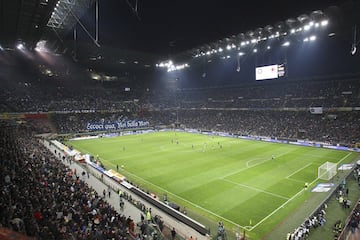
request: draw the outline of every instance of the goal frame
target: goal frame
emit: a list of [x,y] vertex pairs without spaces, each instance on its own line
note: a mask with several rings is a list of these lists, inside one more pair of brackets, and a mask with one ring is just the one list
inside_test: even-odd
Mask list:
[[325,162],[325,163],[318,167],[318,179],[325,180],[329,180],[333,178],[337,173],[337,165],[336,163],[328,162],[329,161]]

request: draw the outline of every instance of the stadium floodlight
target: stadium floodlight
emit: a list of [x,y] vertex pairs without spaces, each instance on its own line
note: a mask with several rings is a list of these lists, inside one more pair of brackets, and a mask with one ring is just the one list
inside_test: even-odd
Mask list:
[[46,46],[46,40],[41,40],[37,42],[35,49],[35,51],[40,52],[49,52],[49,51]]
[[351,55],[355,55],[355,54],[357,50],[357,46],[360,42],[358,41],[357,40],[357,28],[355,27],[357,27],[355,24],[354,28],[353,41],[351,49]]
[[207,50],[206,55],[210,55],[211,53],[212,52],[208,51]]
[[315,41],[316,40],[316,36],[314,35],[313,35],[309,37],[310,42],[311,41]]
[[217,50],[220,52],[224,51],[223,50],[221,47]]
[[306,31],[310,30],[311,26],[309,25],[305,25],[304,27],[304,31]]
[[357,48],[355,44],[352,44],[351,53],[351,55],[355,55],[356,51],[357,51]]
[[227,50],[230,50],[231,48],[230,44],[229,46],[228,44],[226,47]]
[[291,29],[290,32],[292,34],[294,34],[296,31],[296,29]]
[[322,25],[320,26],[327,26],[328,24],[328,20],[322,20],[320,24]]
[[24,44],[22,43],[18,43],[16,46],[17,49],[20,50],[24,50],[25,48]]
[[245,43],[244,41],[240,43],[241,46],[245,46],[246,45],[246,41]]

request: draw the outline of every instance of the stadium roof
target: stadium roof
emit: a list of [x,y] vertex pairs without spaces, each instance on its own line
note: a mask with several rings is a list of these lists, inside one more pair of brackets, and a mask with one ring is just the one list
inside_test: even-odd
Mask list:
[[[13,0],[0,2],[0,45],[10,45],[20,40],[33,47],[36,42],[43,38],[49,40],[54,45],[65,42],[74,38],[73,30],[75,25],[77,30],[76,38],[78,42],[95,43],[99,46],[108,46],[164,56],[175,55],[197,47],[261,27],[294,18],[320,10],[324,10],[330,6],[342,6],[353,11],[356,17],[356,10],[352,5],[356,1],[349,1],[347,6],[343,0],[304,0],[296,4],[292,1],[280,0],[266,1],[212,0],[214,1],[204,0],[189,1],[183,0],[159,0],[155,1],[135,0],[99,0],[98,36],[95,36],[96,28],[95,20],[96,14],[94,0]],[[349,21],[358,22],[358,16]]]

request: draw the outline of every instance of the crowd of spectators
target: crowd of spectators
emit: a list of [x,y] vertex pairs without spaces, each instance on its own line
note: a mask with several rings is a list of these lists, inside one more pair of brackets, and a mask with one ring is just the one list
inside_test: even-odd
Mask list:
[[184,127],[202,130],[208,130],[226,132],[242,135],[262,136],[293,139],[301,139],[313,141],[317,141],[332,144],[339,144],[354,146],[360,139],[360,112],[342,112],[319,114],[311,114],[310,112],[296,111],[249,111],[227,110],[184,110],[172,111],[158,111],[148,112],[143,115],[145,119],[149,120],[152,125],[169,125],[174,122],[179,121]]
[[241,135],[264,136],[276,138],[298,139],[321,142],[331,144],[340,144],[352,147],[358,143],[360,138],[360,113],[356,111],[348,112],[338,112],[319,114],[313,114],[308,111],[275,111],[265,110],[259,111],[241,110],[209,110],[195,109],[193,110],[171,110],[145,111],[140,114],[118,113],[85,113],[53,114],[51,118],[55,124],[59,133],[65,133],[88,132],[86,128],[88,122],[113,121],[120,121],[124,119],[140,119],[149,121],[152,127],[161,126],[173,126],[177,122],[183,127],[201,130],[207,130],[225,132]]
[[157,108],[165,108],[179,106],[182,108],[307,108],[317,106],[321,106],[325,108],[342,107],[356,107],[359,102],[359,81],[356,79],[341,79],[343,80],[311,81],[291,81],[278,83],[264,84],[262,85],[258,84],[246,86],[222,87],[197,89],[183,89],[173,92],[169,91],[153,97],[151,102],[155,103]]
[[[68,79],[40,79],[36,81],[8,81],[0,91],[0,112],[52,112],[50,118],[54,126],[49,126],[47,131],[56,131],[60,133],[81,132],[86,132],[86,124],[104,119],[108,121],[115,121],[124,116],[131,119],[140,119],[149,120],[153,126],[172,124],[176,122],[186,127],[207,130],[224,131],[244,135],[256,135],[286,138],[306,139],[336,144],[355,145],[359,140],[359,113],[351,108],[358,107],[360,94],[360,83],[357,78],[338,77],[340,78],[328,78],[293,80],[282,82],[270,81],[230,87],[216,87],[197,89],[148,89],[145,84],[134,83],[126,92],[121,83],[96,83],[86,80],[72,82]],[[324,113],[317,115],[309,113],[309,107],[324,107]]]
[[358,202],[352,213],[350,217],[350,221],[349,224],[351,231],[352,234],[354,234],[358,228],[360,223],[360,202]]
[[311,230],[312,229],[323,226],[326,222],[326,212],[327,206],[328,205],[324,204],[321,209],[318,210],[317,213],[307,219],[297,228],[292,232],[287,234],[286,239],[287,240],[302,240],[307,239]]
[[[101,84],[88,81],[74,81],[69,84],[69,80],[54,80],[44,79],[37,81],[30,81],[20,80],[5,84],[0,91],[0,112],[38,112],[92,110],[123,111],[136,112],[143,108],[164,109],[180,107],[184,109],[195,108],[276,108],[297,108],[322,107],[326,108],[347,107],[358,107],[360,94],[360,86],[357,78],[343,78],[289,80],[285,82],[255,83],[251,85],[239,85],[231,87],[218,87],[190,89],[177,89],[149,88],[144,84],[130,83],[126,85],[120,83],[106,84]],[[126,91],[124,86],[129,86]]]
[[73,172],[60,161],[41,144],[38,139],[32,138],[33,131],[26,125],[2,123],[0,129],[0,180],[1,184],[0,207],[0,225],[36,238],[49,240],[54,239],[128,239],[127,229],[129,224],[126,217],[118,213],[91,187],[84,182]]

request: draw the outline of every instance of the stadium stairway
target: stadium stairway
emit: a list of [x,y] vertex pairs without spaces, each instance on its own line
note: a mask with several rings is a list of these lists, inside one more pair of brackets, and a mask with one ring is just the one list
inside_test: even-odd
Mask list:
[[[104,189],[106,192],[106,201],[112,205],[116,211],[126,216],[130,216],[136,224],[141,222],[141,214],[145,215],[136,207],[128,201],[124,201],[125,203],[123,210],[120,209],[120,205],[118,191],[120,189],[124,192],[129,192],[125,188],[116,182],[105,175],[101,176],[101,173],[96,170],[92,168],[88,168],[83,164],[76,162],[72,161],[70,165],[66,160],[62,162],[74,171],[76,170],[78,176],[83,180],[90,186],[92,186],[98,193],[101,197]],[[151,208],[152,216],[158,215],[164,223],[165,227],[171,229],[174,227],[178,235],[178,239],[190,239],[190,237],[195,240],[209,240],[211,236],[205,236],[200,234],[200,233],[170,216],[162,212],[161,210],[137,197],[136,195],[132,195],[132,199],[136,201],[142,202],[146,208]],[[50,147],[46,140],[44,145],[49,148],[52,153],[54,153],[55,148],[52,144]],[[60,155],[55,154],[57,158],[61,161],[64,155],[61,152]],[[83,171],[89,171],[89,179],[86,174],[82,176]],[[136,233],[140,232],[140,228],[136,225],[135,232]],[[110,197],[108,195],[109,186],[111,188],[111,192]],[[166,236],[168,231],[163,232]]]

